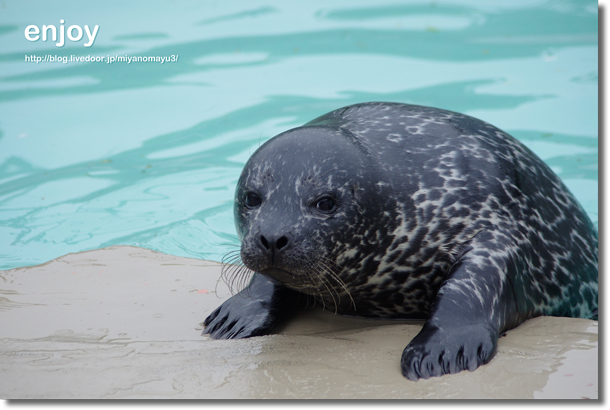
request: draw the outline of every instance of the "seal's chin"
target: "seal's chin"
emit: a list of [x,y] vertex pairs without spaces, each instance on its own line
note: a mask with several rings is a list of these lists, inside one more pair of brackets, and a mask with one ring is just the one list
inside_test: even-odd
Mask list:
[[295,275],[285,270],[279,268],[271,267],[258,271],[272,281],[274,283],[284,285],[288,285],[296,283],[298,279],[297,275]]

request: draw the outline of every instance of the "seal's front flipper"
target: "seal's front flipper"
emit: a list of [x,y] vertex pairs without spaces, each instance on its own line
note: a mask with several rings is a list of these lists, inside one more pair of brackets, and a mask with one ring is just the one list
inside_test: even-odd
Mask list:
[[205,329],[202,334],[208,334],[215,339],[225,339],[244,338],[268,334],[278,321],[285,311],[287,303],[295,293],[280,285],[272,283],[262,275],[256,273],[248,287],[226,301],[206,318],[204,322]]
[[477,237],[486,245],[473,247],[455,263],[449,273],[448,278],[441,287],[432,306],[429,318],[418,335],[409,343],[403,352],[401,360],[401,367],[403,375],[411,380],[425,379],[466,370],[472,371],[491,360],[496,352],[499,333],[509,329],[531,316],[531,310],[524,306],[517,306],[515,300],[515,292],[523,291],[523,287],[519,285],[519,291],[515,289],[517,283],[515,270],[517,254],[510,251],[510,241],[506,239],[501,247],[496,246],[499,238],[488,232]]
[[401,362],[402,374],[410,380],[426,379],[437,376],[456,373],[466,369],[472,371],[489,362],[495,354],[497,346],[498,335],[494,329],[482,323],[476,324],[452,327],[445,324],[434,325],[427,321],[422,330],[407,346],[403,352]]

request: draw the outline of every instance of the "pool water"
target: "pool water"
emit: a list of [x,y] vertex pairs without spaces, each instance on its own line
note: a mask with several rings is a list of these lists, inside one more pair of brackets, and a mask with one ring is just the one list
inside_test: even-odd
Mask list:
[[[95,3],[71,1],[44,2],[4,0],[0,10],[0,269],[35,265],[69,253],[121,244],[139,246],[175,255],[217,260],[238,245],[232,214],[234,188],[245,161],[260,144],[275,135],[341,106],[364,101],[391,101],[428,105],[465,113],[494,124],[521,140],[551,166],[578,198],[596,226],[598,219],[598,11],[595,1],[418,1],[328,0],[323,2],[247,1],[216,2],[108,1]],[[53,41],[27,41],[23,32],[28,25],[59,25],[62,18],[67,25],[100,25],[94,46],[84,47],[86,39],[57,48]],[[174,63],[27,62],[24,57],[29,56],[176,56]]]

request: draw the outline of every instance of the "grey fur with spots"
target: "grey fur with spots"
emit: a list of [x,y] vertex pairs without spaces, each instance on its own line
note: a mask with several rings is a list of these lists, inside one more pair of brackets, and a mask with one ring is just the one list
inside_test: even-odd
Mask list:
[[492,359],[496,351],[498,335],[532,317],[542,315],[591,317],[597,309],[598,279],[598,233],[577,201],[551,169],[520,142],[494,126],[468,116],[435,108],[393,103],[365,103],[341,108],[279,135],[262,145],[245,165],[236,190],[235,217],[243,264],[256,273],[247,289],[228,300],[205,320],[205,332],[216,338],[244,338],[268,333],[282,316],[287,315],[303,294],[340,313],[370,317],[427,319],[422,330],[405,348],[401,362],[403,375],[413,380],[476,368]]

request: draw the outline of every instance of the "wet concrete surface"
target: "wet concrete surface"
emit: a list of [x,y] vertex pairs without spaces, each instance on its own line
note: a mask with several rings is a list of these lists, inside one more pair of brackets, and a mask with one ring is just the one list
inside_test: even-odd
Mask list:
[[546,317],[529,320],[500,339],[498,353],[491,362],[475,371],[412,382],[401,376],[399,365],[402,350],[421,328],[422,322],[374,320],[342,316],[318,309],[309,309],[278,328],[273,335],[241,340],[213,340],[201,335],[203,319],[230,295],[228,288],[219,280],[220,265],[214,262],[171,256],[136,247],[117,246],[103,249],[67,255],[42,265],[0,272],[0,399],[71,398],[168,398],[213,399],[222,398],[280,399],[491,398],[555,398],[594,399],[598,397],[598,323],[592,320]]

